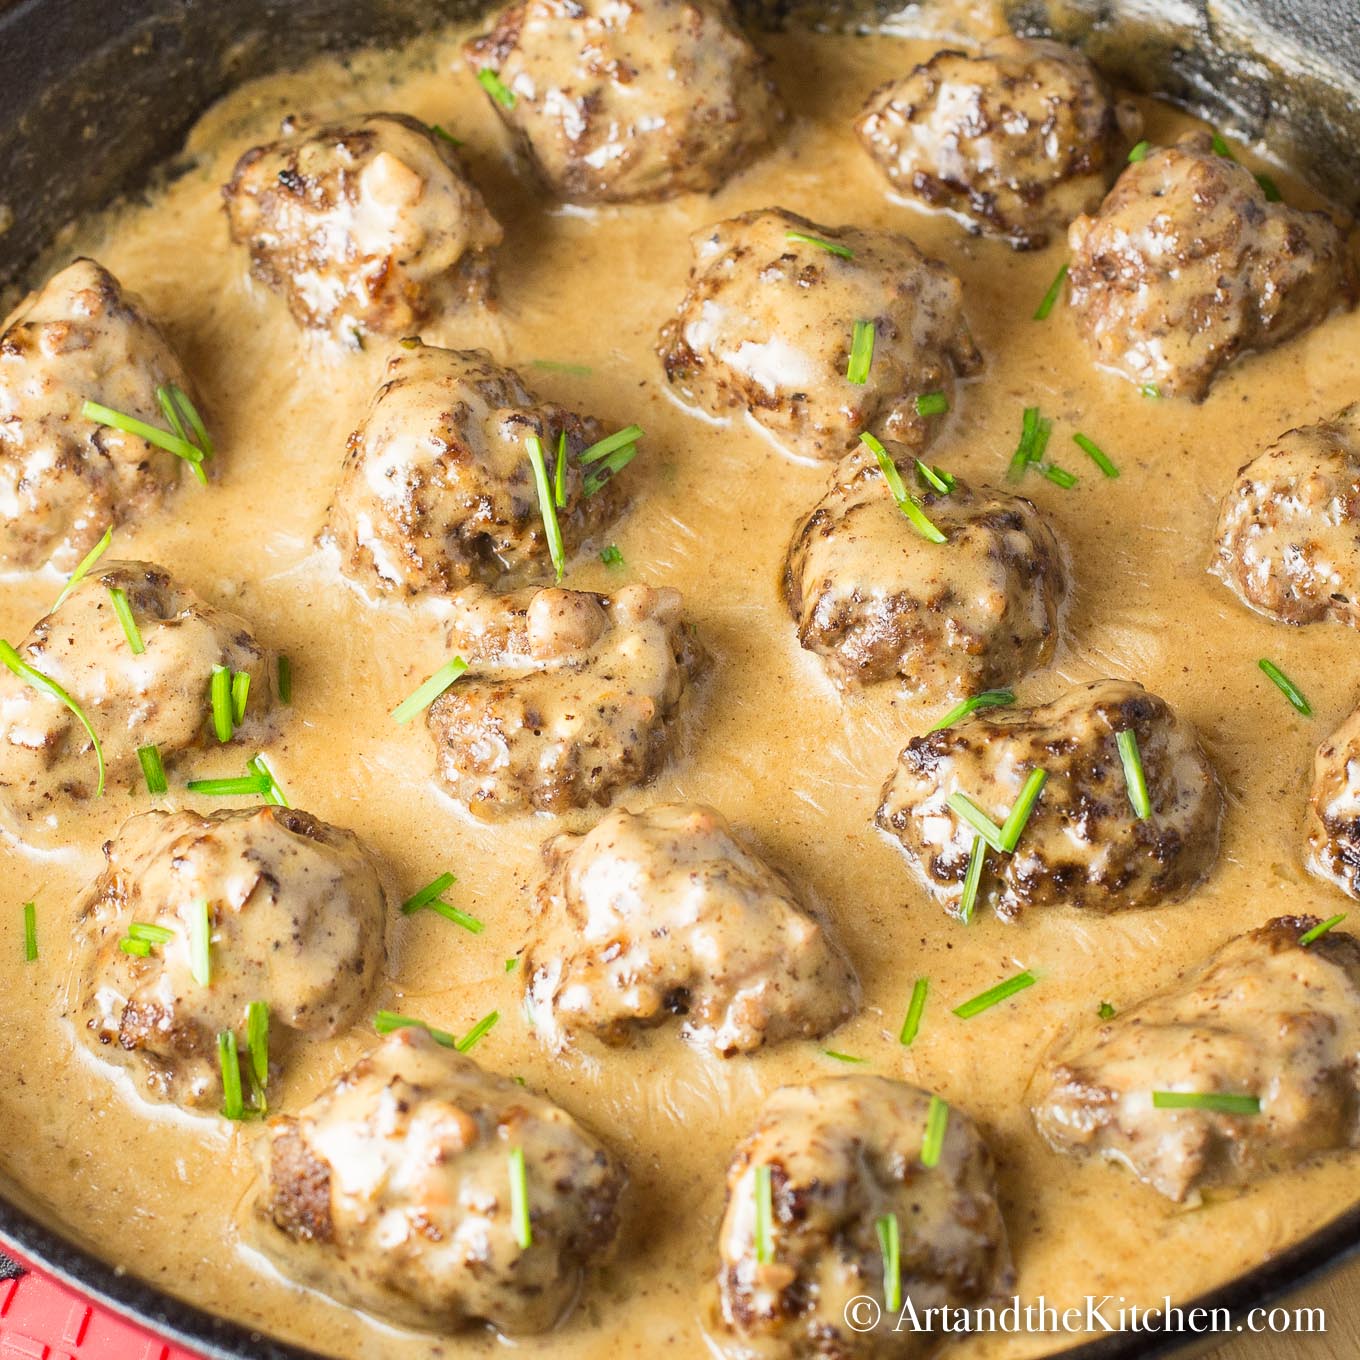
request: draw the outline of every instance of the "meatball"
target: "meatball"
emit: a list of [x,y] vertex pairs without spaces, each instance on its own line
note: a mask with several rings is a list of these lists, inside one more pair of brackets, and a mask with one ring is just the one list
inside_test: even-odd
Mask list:
[[1330,881],[1353,897],[1360,897],[1360,709],[1355,710],[1319,748],[1315,756],[1313,778],[1306,823],[1306,861],[1309,871]]
[[598,422],[537,399],[514,370],[497,365],[485,351],[452,351],[411,343],[388,362],[386,380],[378,390],[360,427],[351,435],[324,536],[339,548],[342,572],[357,582],[388,593],[448,592],[471,583],[498,584],[504,576],[531,577],[551,571],[549,548],[526,441],[537,435],[553,474],[560,438],[566,438],[565,505],[556,512],[565,548],[570,554],[618,513],[622,502],[613,476],[591,479],[595,467],[582,467],[578,456],[604,433]]
[[[259,745],[272,732],[277,680],[277,656],[263,648],[240,617],[208,605],[162,568],[145,562],[101,562],[57,608],[38,622],[16,651],[23,662],[63,688],[80,706],[99,738],[109,783],[141,780],[138,749],[156,746],[167,769],[186,751],[216,742],[209,694],[213,671],[218,667],[249,676],[245,713],[233,736]],[[57,698],[6,669],[0,669],[0,798],[22,816],[60,809],[64,797],[87,798],[96,792],[99,766],[92,742],[76,715]],[[114,608],[113,590],[124,594],[143,650],[136,653]]]
[[[373,859],[353,834],[297,809],[270,806],[212,813],[152,811],[130,818],[104,850],[107,866],[77,905],[77,1029],[100,1057],[131,1069],[137,1089],[146,1097],[199,1108],[220,1103],[223,1091],[217,1036],[226,1030],[239,1033],[238,1051],[245,1060],[247,1007],[257,1001],[269,1007],[269,1057],[276,1069],[299,1037],[332,1038],[360,1019],[384,962],[385,896]],[[195,915],[206,904],[210,933],[206,982],[195,963]],[[134,923],[165,935],[143,955],[125,952],[122,945]]]
[[[1026,907],[1068,906],[1104,912],[1153,906],[1185,894],[1205,877],[1216,859],[1223,794],[1193,730],[1161,699],[1129,681],[1105,680],[1074,688],[1052,703],[1032,708],[989,708],[946,728],[913,738],[901,752],[896,769],[885,785],[876,819],[879,827],[898,840],[925,887],[953,914],[958,914],[977,831],[948,802],[960,793],[1000,828],[1034,770],[1048,773],[1013,853],[984,845],[983,896],[1003,919],[1013,919]],[[1151,808],[1146,818],[1137,817],[1118,745],[1119,733],[1134,732]]]
[[681,699],[703,665],[704,653],[681,618],[681,599],[677,591],[633,584],[609,596],[551,588],[525,591],[500,599],[500,647],[493,651],[485,634],[453,628],[453,647],[481,659],[431,705],[426,722],[437,746],[437,774],[445,789],[477,817],[492,818],[533,810],[556,813],[610,802],[620,790],[643,785],[659,770],[673,743]]
[[1267,201],[1264,190],[1244,166],[1214,151],[1209,134],[1196,131],[1128,166],[1095,214],[1078,217],[1070,226],[1070,298],[1078,326],[1097,362],[1161,393],[1203,399],[1218,372],[1242,353],[1275,345],[1316,325],[1338,304],[1354,301],[1354,269],[1342,234],[1328,216]]
[[[738,1150],[727,1172],[728,1198],[719,1236],[720,1345],[731,1356],[795,1360],[916,1360],[934,1353],[942,1338],[924,1331],[896,1330],[898,1312],[886,1307],[877,1325],[861,1333],[847,1321],[847,1307],[855,1297],[885,1298],[884,1259],[877,1225],[893,1214],[900,1236],[901,1299],[922,1317],[927,1309],[976,1307],[1011,1289],[1013,1277],[1006,1231],[999,1207],[992,1156],[970,1118],[950,1109],[937,1163],[928,1166],[922,1150],[933,1097],[921,1089],[881,1077],[853,1076],[779,1089],[765,1104],[755,1128]],[[757,1212],[759,1168],[768,1169],[770,1260],[758,1260]]]
[[232,240],[249,248],[253,275],[283,296],[300,326],[326,331],[348,343],[362,343],[365,333],[403,335],[465,298],[485,295],[489,285],[491,252],[503,234],[465,170],[455,146],[412,118],[399,114],[377,113],[301,130],[286,119],[281,139],[243,153],[223,191]]
[[820,1036],[847,1019],[857,1003],[856,976],[821,924],[799,901],[790,882],[735,838],[723,815],[704,805],[658,805],[636,815],[622,809],[611,812],[585,835],[557,835],[542,848],[547,873],[537,892],[539,920],[524,960],[525,990],[539,1040],[560,1049],[587,1031],[610,1043],[625,1043],[633,1030],[683,1016],[682,1034],[726,1057],[790,1038]]
[[1242,469],[1221,505],[1216,534],[1216,556],[1211,568],[1247,606],[1282,622],[1300,625],[1331,619],[1360,628],[1360,403],[1354,403],[1330,419],[1289,431]]
[[[259,1147],[261,1179],[254,1205],[255,1240],[285,1273],[401,1325],[445,1333],[481,1321],[513,1335],[547,1331],[571,1309],[590,1265],[613,1243],[625,1173],[605,1147],[563,1110],[508,1078],[485,1072],[467,1057],[440,1047],[423,1029],[398,1029],[297,1114],[273,1118]],[[521,1155],[528,1233],[522,1233],[516,1195]]]
[[[924,538],[900,510],[872,453],[864,449],[848,456],[834,476],[831,487],[792,539],[785,567],[784,592],[803,647],[819,656],[837,685],[848,688],[897,678],[911,691],[935,697],[955,697],[1015,680],[1052,657],[1063,579],[1062,557],[1052,531],[1029,500],[988,488],[974,489],[958,478],[947,494],[924,487],[917,497],[928,519],[949,541],[943,545]],[[906,479],[914,480],[909,452],[898,446],[887,446]]]
[[[1128,1166],[1145,1183],[1177,1202],[1207,1184],[1244,1182],[1317,1153],[1360,1145],[1360,1077],[1360,941],[1334,930],[1305,943],[1316,917],[1283,917],[1231,940],[1171,988],[1071,1036],[1037,1071],[1029,1098],[1038,1128],[1054,1150],[1079,1156],[1093,1153]],[[1154,1091],[1246,1098],[1243,1112],[1196,1108],[1157,1108]]]
[[90,259],[78,259],[21,303],[0,326],[0,565],[31,570],[49,562],[68,570],[93,547],[108,527],[136,521],[158,505],[179,481],[182,459],[135,435],[85,418],[81,409],[87,399],[149,424],[165,427],[157,391],[177,386],[187,393],[190,385],[180,363],[142,305],[105,269]]
[[492,105],[549,188],[566,199],[603,202],[664,199],[683,192],[712,192],[765,148],[783,117],[764,59],[737,27],[725,0],[631,0],[617,4],[581,4],[574,0],[525,0],[502,11],[490,32],[471,40],[464,49],[468,63],[491,88]]
[[[916,398],[938,392],[951,399],[955,374],[973,374],[982,364],[962,314],[960,281],[942,262],[925,257],[907,237],[880,230],[824,227],[778,208],[748,213],[695,233],[689,289],[673,318],[661,330],[658,347],[668,382],[684,399],[719,416],[741,409],[788,452],[806,458],[839,459],[867,428],[919,451],[929,442],[940,419],[919,413]],[[873,351],[851,381],[851,358],[857,322],[867,324]]]
[[860,139],[896,191],[927,206],[952,211],[974,231],[1001,237],[1018,249],[1039,248],[1080,213],[1094,210],[1125,160],[1128,147],[1141,131],[1142,118],[1130,102],[1118,102],[1084,54],[1056,42],[1007,36],[989,43],[976,57],[952,50],[941,51],[902,78],[888,81],[871,94],[855,125]]

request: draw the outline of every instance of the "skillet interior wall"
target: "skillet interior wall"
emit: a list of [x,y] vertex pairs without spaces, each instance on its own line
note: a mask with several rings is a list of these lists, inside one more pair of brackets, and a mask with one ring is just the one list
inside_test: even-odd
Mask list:
[[[0,286],[17,284],[30,262],[65,223],[145,181],[152,169],[176,153],[195,118],[228,88],[244,79],[287,68],[323,51],[398,41],[443,22],[467,18],[487,6],[476,0],[77,0],[0,0]],[[1160,91],[1249,142],[1261,141],[1339,203],[1360,208],[1360,103],[1350,96],[1360,82],[1360,8],[1347,0],[1177,0],[1170,4],[1114,3],[1109,0],[981,0],[975,8],[997,7],[1016,32],[1051,33],[1085,47],[1114,80],[1142,91]],[[898,4],[885,0],[735,0],[753,23],[771,28],[794,22],[844,30],[885,26],[946,32],[958,5]]]

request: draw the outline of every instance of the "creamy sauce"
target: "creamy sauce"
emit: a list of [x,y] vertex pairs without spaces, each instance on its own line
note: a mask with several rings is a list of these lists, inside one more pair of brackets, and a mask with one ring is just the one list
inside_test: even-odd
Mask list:
[[[498,257],[499,306],[453,314],[422,332],[428,343],[490,349],[546,397],[648,433],[627,475],[636,505],[613,532],[624,567],[582,556],[566,584],[596,590],[631,580],[679,587],[712,657],[680,756],[628,804],[689,798],[717,805],[823,902],[864,982],[863,1011],[827,1041],[874,1071],[923,1084],[974,1115],[995,1149],[1021,1294],[1064,1303],[1104,1292],[1152,1302],[1209,1288],[1296,1240],[1353,1200],[1355,1160],[1336,1156],[1189,1209],[1173,1207],[1114,1166],[1075,1163],[1049,1152],[1035,1133],[1023,1097],[1036,1060],[1064,1025],[1137,998],[1231,935],[1284,911],[1344,911],[1345,900],[1301,870],[1301,821],[1314,748],[1351,711],[1360,636],[1336,625],[1292,631],[1248,613],[1207,571],[1216,506],[1237,468],[1284,429],[1331,413],[1360,394],[1360,316],[1335,317],[1300,341],[1233,367],[1202,406],[1142,398],[1130,383],[1094,371],[1061,305],[1044,324],[1030,320],[1066,249],[1022,255],[891,201],[848,129],[865,91],[933,51],[933,42],[790,35],[766,39],[795,117],[777,149],[714,197],[587,212],[546,203],[512,162],[500,126],[445,35],[399,56],[328,62],[244,88],[209,113],[190,140],[194,168],[146,200],[84,225],[48,263],[88,251],[144,297],[194,376],[219,447],[218,475],[206,491],[187,480],[162,514],[115,537],[116,554],[161,562],[207,598],[239,613],[294,662],[294,705],[268,755],[295,805],[357,831],[385,862],[397,901],[448,867],[460,877],[453,900],[488,923],[476,938],[431,915],[392,922],[392,979],[380,1002],[461,1033],[494,1007],[503,1016],[474,1056],[550,1095],[605,1137],[629,1165],[633,1186],[619,1250],[562,1331],[518,1347],[552,1357],[698,1355],[727,1157],[776,1085],[848,1070],[807,1042],[725,1062],[686,1048],[668,1026],[628,1049],[551,1060],[536,1043],[505,962],[524,942],[539,842],[563,823],[543,818],[480,826],[435,791],[432,746],[421,722],[398,728],[387,712],[447,657],[438,611],[365,603],[313,545],[345,448],[390,350],[338,352],[299,333],[278,297],[249,282],[245,252],[230,245],[217,191],[243,148],[273,136],[281,114],[402,110],[453,130],[507,235]],[[1056,664],[1019,685],[1022,702],[1047,701],[1070,683],[1114,674],[1143,681],[1198,727],[1229,796],[1221,859],[1207,884],[1184,903],[1107,919],[1036,910],[1014,926],[983,917],[966,929],[934,906],[869,820],[898,748],[937,717],[880,686],[844,701],[797,641],[776,585],[791,531],[822,492],[829,469],[790,462],[742,422],[720,427],[669,400],[651,345],[686,284],[689,231],[733,213],[774,203],[821,221],[900,228],[959,272],[985,371],[966,386],[930,459],[976,483],[1001,480],[1027,403],[1055,419],[1051,455],[1082,478],[1072,491],[1031,476],[1024,485],[1068,546],[1073,585]],[[141,787],[65,815],[52,849],[0,851],[13,924],[0,955],[6,1041],[0,1048],[0,1161],[42,1212],[171,1293],[345,1358],[443,1356],[491,1351],[489,1334],[441,1340],[398,1333],[284,1282],[236,1243],[258,1130],[146,1108],[81,1050],[64,1020],[74,899],[100,865],[99,845],[149,799]],[[296,1061],[274,1098],[294,1110],[372,1042],[360,1031]],[[0,633],[17,642],[56,596],[57,576],[39,572],[0,591]],[[1024,966],[1042,975],[1038,986],[966,1023],[949,1009]],[[960,1344],[959,1357],[1023,1356],[1056,1348],[1056,1339],[991,1337]],[[1255,667],[1272,656],[1311,699],[1317,716],[1303,720]],[[908,1051],[896,1039],[914,978],[932,982],[921,1036]],[[19,902],[37,900],[41,959],[21,963]],[[1080,429],[1113,456],[1123,476],[1106,481],[1070,442]],[[245,753],[234,747],[186,762],[193,775],[238,774]],[[1189,120],[1147,104],[1150,138],[1167,141]],[[533,359],[590,365],[589,377],[534,368]],[[1282,176],[1292,202],[1310,198]]]

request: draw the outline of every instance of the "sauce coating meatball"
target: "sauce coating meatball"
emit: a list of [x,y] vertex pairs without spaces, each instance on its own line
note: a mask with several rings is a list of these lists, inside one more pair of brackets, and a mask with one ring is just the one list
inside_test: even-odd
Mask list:
[[1216,556],[1211,568],[1249,608],[1288,624],[1307,624],[1330,619],[1360,628],[1360,403],[1354,403],[1329,419],[1289,431],[1242,469],[1220,508],[1216,534]]
[[[602,1144],[553,1103],[435,1043],[425,1031],[411,1027],[393,1033],[297,1114],[272,1119],[260,1145],[261,1182],[255,1202],[254,1238],[283,1272],[401,1325],[442,1333],[485,1322],[510,1335],[546,1332],[572,1308],[589,1266],[613,1243],[625,1173]],[[528,1241],[520,1234],[512,1154],[522,1155]]]
[[483,296],[489,287],[489,256],[503,234],[465,170],[455,147],[412,118],[400,114],[374,113],[345,122],[301,129],[286,119],[281,139],[244,152],[223,192],[232,239],[249,248],[253,275],[283,296],[299,326],[326,331],[348,344],[360,343],[367,332],[401,336],[465,298]]
[[699,804],[659,805],[637,814],[615,809],[584,835],[559,834],[543,846],[546,874],[537,891],[539,918],[524,961],[525,990],[539,1040],[558,1049],[589,1032],[610,1043],[626,1043],[633,1031],[682,1016],[682,1034],[725,1057],[795,1037],[812,1038],[832,1030],[852,1013],[858,998],[854,973],[819,921],[799,901],[791,882],[736,839],[722,814]]
[[1128,147],[1141,131],[1141,117],[1129,101],[1117,101],[1084,54],[1056,42],[1007,36],[987,44],[977,56],[951,50],[940,51],[904,77],[886,82],[871,94],[856,124],[857,135],[896,191],[926,206],[954,212],[974,231],[1001,237],[1020,250],[1040,247],[1079,214],[1094,210],[1123,164]]
[[[79,903],[76,936],[80,962],[75,1023],[84,1040],[101,1058],[131,1069],[136,1088],[144,1097],[200,1108],[216,1106],[224,1097],[217,1035],[237,1031],[239,1054],[246,1057],[247,1009],[254,1001],[269,1005],[270,1063],[278,1067],[298,1038],[333,1038],[360,1019],[384,962],[385,896],[374,861],[354,835],[297,809],[261,807],[211,813],[151,811],[129,819],[104,849],[107,866]],[[195,915],[206,902],[209,922],[208,975],[205,983],[195,959]],[[134,923],[162,935],[142,957],[120,947]]]
[[1080,217],[1070,225],[1070,300],[1078,327],[1098,363],[1162,394],[1202,399],[1219,372],[1242,353],[1276,345],[1318,324],[1340,303],[1350,305],[1354,297],[1354,268],[1343,235],[1325,213],[1305,212],[1269,200],[1251,173],[1235,160],[1215,152],[1210,134],[1196,131],[1128,166],[1095,214]]
[[[689,288],[674,317],[661,329],[658,347],[668,382],[685,400],[719,416],[743,410],[786,451],[805,458],[840,459],[866,429],[920,451],[931,439],[940,420],[917,411],[916,398],[938,392],[951,404],[955,376],[975,373],[982,361],[963,318],[961,282],[942,262],[925,257],[906,236],[874,229],[824,227],[777,208],[751,212],[694,233]],[[866,323],[874,340],[862,381],[852,381],[850,362],[856,323]]]
[[[1319,922],[1313,917],[1286,917],[1232,939],[1174,986],[1074,1035],[1036,1073],[1029,1100],[1039,1130],[1055,1150],[1078,1156],[1097,1155],[1120,1162],[1160,1193],[1179,1202],[1204,1185],[1245,1182],[1318,1153],[1360,1145],[1360,1126],[1355,1117],[1360,1091],[1360,941],[1334,930],[1304,945],[1303,936]],[[1249,1107],[1241,1112],[1199,1108],[1156,1108],[1153,1091],[1239,1097]]]
[[[927,486],[915,494],[929,520],[949,540],[941,545],[924,538],[899,508],[872,453],[862,448],[839,465],[828,491],[792,539],[785,567],[784,592],[803,647],[819,656],[835,683],[844,689],[898,678],[909,691],[935,698],[956,697],[1014,681],[1052,656],[1064,576],[1060,551],[1052,531],[1029,500],[985,487],[976,490],[957,477],[947,495]],[[916,480],[910,451],[891,444],[885,447],[909,486]]]
[[[725,1355],[763,1360],[919,1360],[939,1349],[940,1335],[897,1326],[898,1313],[888,1308],[869,1330],[856,1330],[846,1312],[855,1297],[885,1298],[884,1257],[877,1224],[890,1213],[899,1227],[900,1297],[920,1316],[930,1309],[978,1306],[1009,1289],[1013,1279],[1006,1229],[999,1209],[992,1156],[970,1118],[951,1108],[936,1164],[927,1166],[923,1151],[932,1098],[927,1091],[886,1078],[854,1076],[779,1089],[765,1104],[755,1128],[738,1150],[727,1172],[728,1197],[719,1237],[720,1316],[714,1338]],[[757,1259],[758,1168],[769,1172],[769,1261]]]
[[711,192],[751,161],[771,140],[783,114],[762,57],[737,26],[725,0],[525,0],[502,11],[491,30],[467,43],[464,55],[473,71],[495,75],[500,87],[491,94],[492,104],[546,184],[558,195],[571,200],[608,202],[664,199],[683,192]]
[[187,393],[190,384],[175,354],[139,302],[103,266],[83,257],[52,277],[42,289],[27,296],[0,326],[0,564],[14,568],[37,568],[48,562],[69,570],[98,541],[107,528],[138,519],[157,506],[179,481],[183,460],[135,435],[83,417],[83,402],[92,401],[149,424],[165,427],[157,390],[176,386]]
[[1360,709],[1356,710],[1323,742],[1316,753],[1306,824],[1306,866],[1311,872],[1331,882],[1353,897],[1360,897]]
[[360,584],[390,593],[449,592],[471,583],[498,584],[504,579],[543,576],[551,571],[550,552],[526,441],[537,436],[553,473],[560,439],[566,437],[565,497],[556,514],[566,552],[570,554],[618,513],[623,500],[611,475],[598,488],[578,456],[605,433],[597,421],[536,398],[515,371],[495,363],[485,351],[451,351],[413,343],[395,355],[360,427],[351,435],[324,536],[339,548],[342,572]]
[[[162,568],[144,562],[105,562],[90,572],[58,608],[38,622],[17,649],[20,659],[63,688],[82,708],[99,737],[109,783],[141,780],[138,748],[156,746],[167,769],[185,752],[215,742],[209,693],[215,667],[250,676],[245,713],[232,738],[261,744],[272,730],[277,680],[277,657],[258,642],[243,619],[205,603]],[[99,767],[93,745],[82,724],[59,699],[4,669],[0,671],[0,801],[24,818],[60,810],[65,798],[88,798],[96,792]],[[114,608],[113,589],[124,594],[143,649],[136,653]]]
[[[1001,828],[1032,772],[1042,769],[1048,774],[1013,852],[986,847],[981,901],[991,901],[1000,917],[1013,920],[1025,907],[1068,906],[1100,912],[1149,907],[1183,895],[1205,878],[1216,858],[1223,795],[1194,732],[1163,700],[1130,681],[1104,680],[1075,688],[1046,706],[979,710],[948,728],[912,738],[884,788],[876,819],[879,827],[899,841],[917,877],[952,914],[958,914],[977,831],[948,802],[959,793]],[[1149,816],[1135,814],[1117,740],[1124,730],[1134,732],[1148,792]]]
[[704,662],[704,652],[682,620],[679,592],[632,584],[609,596],[551,588],[483,600],[483,610],[495,612],[493,624],[476,617],[453,626],[452,647],[473,661],[473,669],[431,704],[426,722],[437,746],[437,775],[447,791],[478,817],[491,818],[533,810],[555,813],[610,802],[619,791],[646,783],[662,765],[672,746],[681,700]]

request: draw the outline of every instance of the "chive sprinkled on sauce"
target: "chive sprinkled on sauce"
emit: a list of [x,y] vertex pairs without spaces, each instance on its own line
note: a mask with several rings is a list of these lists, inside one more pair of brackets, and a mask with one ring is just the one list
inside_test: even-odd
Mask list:
[[1160,399],[1162,395],[1160,388],[1157,384],[1149,382],[1141,385],[1139,389],[1142,396],[1151,399]]
[[646,433],[638,424],[633,424],[597,441],[582,452],[578,460],[583,466],[590,466],[605,459],[612,454],[636,443]]
[[1262,191],[1267,202],[1278,203],[1283,201],[1282,193],[1273,179],[1265,173],[1256,173],[1255,178]]
[[265,756],[260,752],[248,762],[248,768],[252,775],[263,778],[266,782],[266,786],[262,791],[263,800],[270,805],[290,808],[291,804],[287,798],[272,769],[267,762]]
[[233,724],[240,726],[244,720],[247,708],[251,679],[249,672],[242,671],[233,673],[230,687]]
[[1047,771],[1040,767],[1031,770],[1016,801],[1001,828],[1002,849],[1008,853],[1013,853],[1048,777]]
[[140,922],[134,921],[129,924],[127,932],[129,938],[155,945],[165,944],[175,937],[175,932],[172,928],[155,923]]
[[23,917],[23,957],[26,962],[36,961],[38,957],[37,924],[36,919],[36,903],[31,901],[24,903],[22,911]]
[[922,537],[932,542],[942,544],[947,542],[946,536],[933,524],[913,497],[908,493],[899,471],[881,442],[869,432],[860,434],[860,441],[873,452],[892,496],[899,509]]
[[279,701],[289,706],[292,701],[292,667],[290,659],[286,654],[279,654],[277,668],[277,685]]
[[1068,274],[1069,268],[1068,262],[1064,262],[1060,267],[1055,277],[1033,315],[1033,320],[1038,321],[1046,320],[1051,313],[1056,303]]
[[868,382],[874,351],[876,332],[874,322],[867,320],[856,320],[853,325],[851,346],[846,375],[849,382],[855,385],[863,385]]
[[618,546],[610,543],[600,554],[600,560],[607,566],[622,566],[624,562],[623,556]]
[[468,669],[467,664],[461,657],[454,657],[437,670],[409,696],[392,710],[390,717],[399,724],[407,723],[431,704]]
[[1339,913],[1309,929],[1299,939],[1299,945],[1308,946],[1327,933],[1346,919],[1346,913]]
[[939,472],[926,464],[919,457],[915,462],[917,472],[922,481],[932,489],[943,495],[949,495],[954,487],[941,476]]
[[505,960],[504,970],[507,974],[513,972],[518,965],[518,957],[510,957]]
[[787,230],[785,234],[786,239],[815,247],[838,257],[846,259],[854,258],[853,250],[841,244],[832,242],[819,237],[794,230]]
[[462,140],[453,136],[439,123],[428,124],[431,134],[440,140],[459,148],[464,144]]
[[100,539],[79,563],[58,596],[50,612],[56,612],[101,557],[111,544],[113,532],[113,528],[111,524]]
[[445,871],[402,903],[401,910],[403,914],[411,914],[423,908],[438,898],[451,886],[457,882],[456,876],[451,872]]
[[217,1040],[219,1063],[223,1088],[223,1115],[230,1120],[238,1121],[244,1118],[245,1113],[238,1046],[234,1031],[228,1029],[218,1033]]
[[210,986],[212,976],[211,955],[211,925],[209,905],[206,899],[198,899],[188,907],[188,937],[191,975],[200,986]]
[[23,660],[13,646],[0,638],[0,660],[17,676],[31,685],[61,702],[73,715],[84,729],[92,744],[98,767],[96,797],[102,797],[105,789],[105,763],[102,746],[94,729],[83,709],[62,686]]
[[1088,437],[1081,433],[1073,434],[1073,442],[1084,452],[1088,455],[1102,473],[1108,478],[1118,478],[1120,474],[1118,468],[1106,454]]
[[918,415],[926,417],[948,413],[950,405],[947,395],[942,391],[935,391],[919,395],[915,399],[915,408]]
[[884,1307],[890,1315],[900,1313],[902,1306],[900,1248],[900,1227],[896,1213],[891,1212],[880,1216],[874,1221],[882,1258]]
[[1150,142],[1146,140],[1140,140],[1130,151],[1127,158],[1129,163],[1138,163],[1146,158],[1151,148]]
[[1292,706],[1302,715],[1306,717],[1314,716],[1309,703],[1300,691],[1276,665],[1267,659],[1263,658],[1258,661],[1259,668],[1280,690]]
[[1152,1106],[1157,1109],[1195,1109],[1235,1115],[1255,1115],[1261,1112],[1261,1099],[1253,1095],[1210,1092],[1152,1091]]
[[576,376],[590,376],[594,369],[584,364],[543,359],[534,359],[530,361],[532,367],[543,371],[556,372]]
[[556,509],[563,509],[566,505],[567,440],[566,432],[564,428],[560,433],[557,446],[554,476],[554,501]]
[[773,1259],[773,1212],[771,1166],[765,1162],[755,1166],[753,1180],[754,1202],[754,1242],[757,1264],[770,1264]]
[[909,1047],[918,1035],[929,991],[929,983],[928,978],[922,977],[915,980],[902,1027],[899,1036],[899,1042],[904,1046]]
[[960,792],[954,792],[947,798],[946,803],[959,817],[972,827],[981,839],[993,849],[1000,853],[1005,853],[1002,828],[995,823],[966,795]]
[[491,67],[482,67],[477,74],[478,83],[500,104],[507,109],[515,108],[516,97],[513,91],[502,81],[497,73]]
[[81,413],[84,418],[104,426],[121,430],[175,455],[189,463],[201,480],[206,480],[201,467],[204,453],[187,439],[100,404],[87,400],[82,404]]
[[485,929],[485,923],[441,899],[443,892],[457,880],[452,873],[446,872],[427,885],[402,904],[401,910],[404,915],[411,915],[421,910],[428,909],[474,934],[482,934]]
[[1023,410],[1021,435],[1007,471],[1007,480],[1016,481],[1021,480],[1029,464],[1040,461],[1048,436],[1043,427],[1045,423],[1041,418],[1040,407],[1027,407]]
[[254,772],[244,776],[190,780],[186,786],[188,791],[205,796],[222,797],[250,797],[268,794],[273,779],[267,774]]
[[1035,984],[1037,978],[1028,970],[1024,970],[954,1008],[953,1013],[956,1017],[963,1019],[972,1018]]
[[115,613],[121,625],[130,649],[134,655],[142,655],[146,650],[144,641],[141,635],[125,591],[116,587],[108,587],[108,593]]
[[1151,814],[1151,804],[1136,733],[1132,728],[1118,732],[1117,745],[1123,768],[1129,800],[1137,818],[1145,821]]
[[1221,133],[1216,130],[1212,133],[1211,145],[1214,153],[1229,160],[1237,160],[1226,140]]
[[937,1095],[932,1094],[928,1106],[924,1138],[920,1155],[921,1164],[928,1169],[938,1165],[949,1121],[949,1105]]
[[130,936],[121,938],[118,942],[120,952],[132,956],[143,958],[151,957],[152,949],[151,943]]
[[1040,465],[1038,469],[1045,478],[1064,489],[1070,489],[1077,485],[1079,480],[1076,475],[1058,465],[1049,463]]
[[867,1062],[866,1058],[841,1051],[824,1048],[821,1051],[823,1055],[836,1061],[849,1064],[863,1064]]
[[980,834],[974,838],[960,900],[959,917],[965,925],[970,923],[975,910],[978,893],[985,864],[985,852],[986,842]]
[[149,793],[153,795],[161,795],[168,792],[168,783],[158,746],[152,745],[138,748],[137,755]]
[[249,1003],[247,1009],[247,1042],[248,1068],[256,1107],[262,1114],[267,1110],[266,1093],[269,1070],[269,1008],[266,1002],[257,1000]]
[[539,436],[531,435],[526,438],[526,445],[533,472],[542,520],[557,583],[562,581],[565,569],[565,549],[553,494],[548,475],[543,445]]
[[997,706],[1008,706],[1015,703],[1015,694],[1009,690],[990,690],[981,692],[962,701],[953,708],[941,719],[928,730],[933,732],[946,729],[979,709]]
[[510,1213],[516,1242],[521,1250],[527,1250],[533,1242],[524,1148],[520,1146],[511,1148],[508,1155],[510,1196]]
[[598,464],[584,482],[583,491],[587,498],[596,494],[610,480],[636,457],[638,450],[636,445],[632,444],[624,448],[616,450]]
[[210,682],[210,704],[213,729],[219,743],[225,744],[231,741],[234,731],[232,696],[232,675],[230,669],[223,665],[213,665]]
[[456,1048],[458,1042],[455,1036],[448,1032],[434,1027],[422,1020],[387,1010],[379,1010],[374,1016],[374,1028],[379,1035],[386,1035],[402,1028],[416,1028],[424,1030],[438,1045],[449,1048]]
[[1112,1004],[1106,1001],[1102,1001],[1097,1008],[1097,1012],[1098,1018],[1104,1021],[1111,1019],[1116,1015],[1116,1009]]
[[462,1038],[456,1041],[454,1046],[459,1053],[467,1053],[491,1030],[500,1019],[499,1011],[493,1011],[480,1019]]

